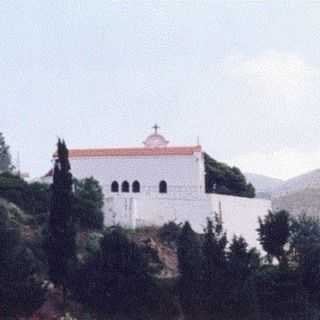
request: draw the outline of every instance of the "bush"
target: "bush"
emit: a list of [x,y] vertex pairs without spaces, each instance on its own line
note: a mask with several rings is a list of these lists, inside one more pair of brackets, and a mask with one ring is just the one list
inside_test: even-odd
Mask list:
[[176,248],[178,240],[180,236],[181,232],[182,229],[181,224],[177,224],[173,221],[169,221],[171,222],[166,223],[162,226],[160,228],[158,232],[159,232],[159,236],[161,240],[162,241],[166,244],[172,247]]

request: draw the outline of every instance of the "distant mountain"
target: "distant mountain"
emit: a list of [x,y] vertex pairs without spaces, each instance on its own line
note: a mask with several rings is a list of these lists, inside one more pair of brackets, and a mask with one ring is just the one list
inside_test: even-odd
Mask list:
[[247,181],[252,183],[256,190],[256,198],[268,198],[272,200],[272,206],[273,210],[277,210],[284,209],[294,215],[305,213],[308,215],[316,216],[320,216],[320,168],[306,173],[287,180],[285,181],[278,179],[256,174],[248,173],[245,174]]
[[284,181],[280,179],[270,177],[262,175],[251,173],[245,173],[245,178],[246,176],[247,181],[252,183],[256,190],[256,193],[270,193],[277,187],[281,185]]
[[311,171],[293,178],[287,180],[272,190],[272,198],[276,198],[280,197],[308,189],[320,189],[320,169],[316,169],[316,170]]
[[311,216],[315,216],[320,217],[320,188],[312,189],[311,187],[306,189],[301,190],[277,197],[272,199],[272,206],[273,210],[277,210],[284,209],[291,213],[293,215],[298,215],[304,213]]

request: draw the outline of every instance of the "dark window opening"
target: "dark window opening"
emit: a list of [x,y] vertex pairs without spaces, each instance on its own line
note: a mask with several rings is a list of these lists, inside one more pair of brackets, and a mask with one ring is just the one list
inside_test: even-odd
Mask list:
[[111,192],[119,192],[119,185],[117,181],[113,181],[111,185]]
[[159,193],[167,193],[167,185],[166,181],[161,181],[159,184]]
[[125,180],[122,184],[121,191],[124,192],[129,192],[129,183],[126,181]]
[[141,192],[140,191],[140,183],[138,181],[134,181],[132,185],[132,192],[137,193]]

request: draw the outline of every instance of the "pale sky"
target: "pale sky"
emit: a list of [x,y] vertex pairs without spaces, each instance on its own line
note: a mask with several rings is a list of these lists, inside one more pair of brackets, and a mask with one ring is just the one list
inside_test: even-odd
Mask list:
[[140,146],[156,121],[161,126],[160,132],[174,145],[191,145],[196,143],[198,135],[204,149],[216,159],[238,167],[242,170],[282,178],[288,178],[320,166],[320,1],[148,1],[76,1],[2,0],[0,6],[0,128],[11,148],[13,159],[20,153],[21,169],[34,177],[44,174],[48,169],[58,135],[65,139],[69,148],[80,148],[122,146]]

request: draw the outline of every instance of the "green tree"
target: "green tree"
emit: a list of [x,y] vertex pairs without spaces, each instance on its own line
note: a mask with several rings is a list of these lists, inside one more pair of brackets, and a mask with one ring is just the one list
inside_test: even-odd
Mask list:
[[12,171],[11,158],[11,156],[9,151],[9,147],[10,146],[6,145],[5,139],[2,133],[0,131],[0,172]]
[[294,261],[299,264],[303,262],[306,258],[306,256],[311,247],[320,243],[320,221],[318,217],[311,217],[304,214],[291,218],[291,230],[290,237],[289,241],[290,245],[291,256]]
[[57,158],[55,163],[52,188],[52,194],[49,220],[48,233],[47,249],[49,269],[49,275],[52,282],[57,286],[61,287],[63,291],[63,296],[64,304],[66,301],[66,297],[68,282],[70,274],[71,265],[75,258],[75,229],[71,206],[72,180],[72,176],[70,172],[70,166],[68,158],[68,150],[64,141],[63,142],[59,138],[57,148]]
[[226,194],[238,196],[251,198],[255,197],[255,190],[252,184],[247,182],[245,177],[237,167],[231,167],[223,163],[217,161],[205,153],[204,155],[205,169],[206,174],[205,179],[205,185],[207,193],[213,193]]
[[227,300],[228,312],[230,319],[247,319],[250,315],[254,313],[254,299],[252,299],[252,291],[248,283],[249,279],[259,267],[260,263],[260,258],[258,252],[254,249],[248,249],[248,245],[244,238],[234,236],[230,245],[227,256],[228,260],[228,275],[226,279],[229,290]]
[[205,308],[208,314],[219,319],[224,316],[227,308],[226,304],[226,300],[228,293],[228,289],[226,284],[227,274],[227,262],[226,251],[227,239],[225,231],[224,233],[222,222],[219,216],[216,213],[214,220],[208,219],[203,241],[202,250],[203,259],[202,260],[202,276],[203,286],[202,295],[205,302]]
[[291,256],[294,263],[297,264],[297,269],[300,273],[303,285],[309,294],[312,302],[320,306],[320,295],[319,291],[320,281],[320,225],[319,218],[315,217],[310,217],[305,215],[301,215],[292,219],[292,223],[290,241]]
[[103,225],[104,217],[102,209],[104,204],[104,197],[102,189],[98,181],[91,177],[80,180],[74,179],[74,191],[73,195],[72,208],[74,215],[79,221],[81,227],[84,228],[102,229]]
[[271,263],[272,258],[276,258],[281,266],[287,266],[287,258],[288,251],[285,247],[288,243],[290,235],[290,224],[289,213],[283,210],[276,212],[269,212],[263,219],[259,218],[259,228],[257,229],[259,237],[259,241],[261,245],[266,252],[269,260]]
[[177,251],[178,261],[178,267],[180,276],[179,279],[179,294],[182,307],[186,318],[193,318],[199,314],[201,306],[201,303],[199,294],[201,282],[201,256],[199,240],[187,221],[183,226],[178,241],[178,247]]

